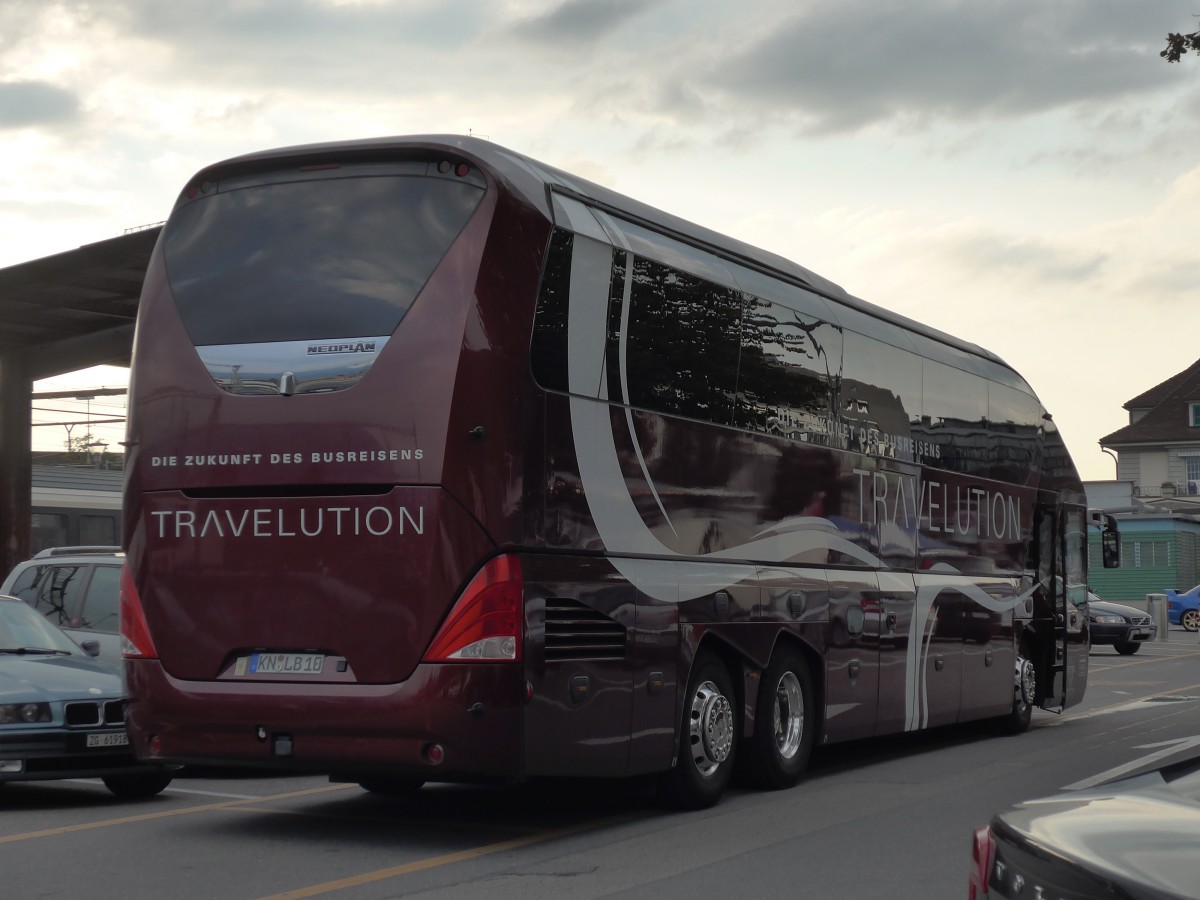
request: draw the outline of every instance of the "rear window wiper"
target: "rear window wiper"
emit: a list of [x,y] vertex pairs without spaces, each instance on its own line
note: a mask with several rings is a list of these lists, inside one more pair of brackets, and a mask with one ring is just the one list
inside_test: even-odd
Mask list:
[[71,651],[53,648],[10,647],[12,648],[0,648],[0,654],[37,655],[73,655]]

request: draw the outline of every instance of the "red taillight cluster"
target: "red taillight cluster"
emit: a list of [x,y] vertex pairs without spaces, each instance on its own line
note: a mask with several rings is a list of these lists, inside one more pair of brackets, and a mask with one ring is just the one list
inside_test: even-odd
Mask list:
[[523,578],[519,561],[515,556],[503,555],[492,559],[476,574],[462,594],[430,645],[424,657],[425,662],[516,661],[520,659],[523,634]]
[[974,830],[972,845],[972,862],[969,881],[969,900],[985,900],[989,897],[988,882],[995,856],[995,842],[989,826],[982,826]]
[[120,624],[122,656],[126,658],[157,659],[158,655],[150,634],[142,605],[128,565],[122,568],[120,583]]

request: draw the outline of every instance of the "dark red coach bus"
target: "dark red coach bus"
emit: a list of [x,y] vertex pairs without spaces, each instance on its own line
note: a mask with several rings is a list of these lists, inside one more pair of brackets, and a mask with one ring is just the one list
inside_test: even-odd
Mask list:
[[140,755],[173,763],[235,764],[313,770],[384,793],[408,791],[428,781],[659,774],[665,799],[684,808],[715,803],[736,767],[766,788],[798,781],[813,746],[982,718],[1021,731],[1035,705],[1060,709],[1080,701],[1087,679],[1085,497],[1055,424],[1022,378],[992,353],[861,301],[808,270],[477,138],[435,136],[310,145],[247,155],[205,168],[185,187],[164,228],[142,291],[131,378],[122,624],[133,741]]

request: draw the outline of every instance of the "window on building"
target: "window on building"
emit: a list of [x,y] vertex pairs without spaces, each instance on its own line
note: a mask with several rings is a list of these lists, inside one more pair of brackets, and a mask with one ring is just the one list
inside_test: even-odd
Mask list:
[[1186,456],[1184,459],[1186,469],[1187,493],[1194,496],[1200,493],[1200,456]]
[[[1127,541],[1122,541],[1122,568],[1166,568],[1172,565],[1171,543],[1165,540],[1155,541]],[[1089,565],[1093,567],[1100,565],[1099,545],[1097,543],[1094,557],[1089,547]]]
[[1189,404],[1189,414],[1191,427],[1195,427],[1200,428],[1200,403],[1194,402]]

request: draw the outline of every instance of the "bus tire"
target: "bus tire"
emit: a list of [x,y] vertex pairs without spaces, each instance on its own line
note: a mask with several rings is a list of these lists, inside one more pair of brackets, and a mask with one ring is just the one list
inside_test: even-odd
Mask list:
[[1030,724],[1037,694],[1037,672],[1032,644],[1022,641],[1015,661],[1012,710],[1005,716],[1001,717],[999,722],[1001,732],[1007,734],[1018,734],[1027,730]]
[[680,727],[679,752],[675,766],[663,774],[660,783],[660,796],[668,806],[678,809],[699,809],[711,806],[719,800],[730,780],[735,762],[739,721],[736,696],[729,673],[718,657],[703,651],[695,658],[684,699]]
[[758,787],[775,790],[791,787],[799,781],[807,766],[813,745],[816,720],[813,701],[812,677],[807,662],[791,649],[780,648],[761,677],[757,700],[754,734],[745,742],[742,762],[747,780]]
[[416,777],[390,776],[376,776],[361,779],[357,782],[361,788],[373,794],[390,797],[399,797],[413,795],[422,788],[425,783],[424,779]]

